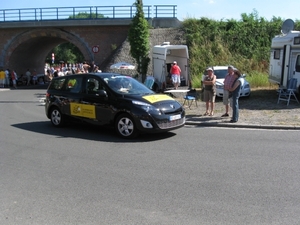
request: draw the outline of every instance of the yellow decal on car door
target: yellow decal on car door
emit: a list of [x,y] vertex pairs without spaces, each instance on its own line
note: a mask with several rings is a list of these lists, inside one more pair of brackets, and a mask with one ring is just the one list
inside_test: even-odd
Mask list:
[[79,116],[89,118],[95,119],[96,118],[95,107],[94,105],[81,104],[77,103],[70,103],[70,111],[71,115],[75,116]]

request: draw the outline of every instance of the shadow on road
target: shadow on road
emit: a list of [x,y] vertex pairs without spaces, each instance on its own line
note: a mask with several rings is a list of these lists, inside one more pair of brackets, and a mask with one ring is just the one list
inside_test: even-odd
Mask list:
[[135,139],[131,139],[127,140],[117,136],[116,132],[111,128],[81,124],[73,123],[75,124],[69,124],[62,128],[56,128],[51,125],[50,121],[44,121],[40,122],[33,122],[14,124],[11,126],[21,129],[33,132],[49,135],[59,138],[74,138],[87,140],[107,142],[135,142],[133,143],[140,142],[150,142],[165,139],[172,137],[177,134],[171,132],[162,133],[158,134],[142,134]]

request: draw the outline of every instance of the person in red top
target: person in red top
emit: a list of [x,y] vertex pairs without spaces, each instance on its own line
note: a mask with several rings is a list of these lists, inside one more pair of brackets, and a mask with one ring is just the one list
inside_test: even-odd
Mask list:
[[18,78],[16,73],[13,69],[11,72],[11,77],[13,85],[14,88],[17,89],[17,82]]
[[170,73],[172,78],[172,82],[174,86],[174,89],[177,89],[181,81],[180,80],[180,76],[181,70],[179,66],[178,66],[176,61],[174,61],[170,70]]

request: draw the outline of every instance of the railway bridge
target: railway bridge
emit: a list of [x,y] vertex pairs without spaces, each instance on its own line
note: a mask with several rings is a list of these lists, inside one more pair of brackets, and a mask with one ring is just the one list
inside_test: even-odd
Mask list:
[[[19,74],[25,73],[27,68],[31,70],[36,69],[37,73],[44,73],[44,69],[46,57],[54,47],[65,42],[69,42],[76,46],[81,52],[87,62],[95,61],[96,64],[103,68],[106,61],[120,45],[126,40],[132,19],[135,15],[136,11],[136,6],[95,6],[93,7],[76,7],[25,9],[12,9],[0,10],[0,46],[2,46],[0,57],[0,68],[14,70]],[[154,5],[156,6],[143,6],[145,17],[152,27],[176,27],[180,25],[180,21],[176,17],[176,6]],[[85,15],[83,18],[79,15]]]

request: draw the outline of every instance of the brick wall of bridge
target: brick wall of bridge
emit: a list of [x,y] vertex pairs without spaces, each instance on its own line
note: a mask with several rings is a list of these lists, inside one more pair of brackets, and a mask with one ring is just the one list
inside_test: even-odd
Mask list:
[[[104,65],[112,54],[115,48],[121,45],[126,39],[128,34],[129,26],[130,25],[108,26],[76,26],[36,27],[0,28],[0,46],[2,46],[0,57],[0,67],[14,69],[19,74],[25,73],[28,67],[30,70],[36,69],[38,73],[44,73],[44,65],[46,57],[53,48],[58,45],[65,42],[70,42],[77,46],[84,56],[87,61],[94,61],[99,65]],[[92,48],[96,45],[99,49],[99,53],[93,53]]]

